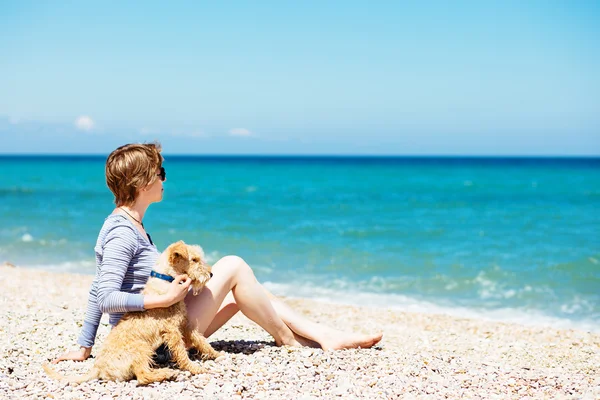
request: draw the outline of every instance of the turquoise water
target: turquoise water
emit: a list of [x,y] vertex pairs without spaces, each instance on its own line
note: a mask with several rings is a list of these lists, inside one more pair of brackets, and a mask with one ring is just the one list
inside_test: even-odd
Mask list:
[[[186,157],[166,156],[165,167],[168,175],[163,202],[151,206],[143,222],[160,250],[175,240],[201,244],[212,262],[227,254],[241,255],[254,268],[259,279],[277,294],[414,311],[436,312],[600,331],[600,159],[409,158],[276,158]],[[4,175],[0,185],[0,260],[22,266],[94,274],[93,246],[104,217],[112,211],[112,196],[104,184],[104,157],[2,157],[0,162]]]

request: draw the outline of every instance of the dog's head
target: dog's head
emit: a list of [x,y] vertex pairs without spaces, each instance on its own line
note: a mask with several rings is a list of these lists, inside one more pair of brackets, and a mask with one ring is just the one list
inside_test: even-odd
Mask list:
[[204,259],[204,253],[201,247],[197,245],[187,245],[182,240],[172,244],[164,251],[162,259],[166,261],[162,263],[163,273],[173,276],[185,274],[192,280],[191,285],[194,296],[200,292],[212,275],[211,270],[211,266],[206,263]]

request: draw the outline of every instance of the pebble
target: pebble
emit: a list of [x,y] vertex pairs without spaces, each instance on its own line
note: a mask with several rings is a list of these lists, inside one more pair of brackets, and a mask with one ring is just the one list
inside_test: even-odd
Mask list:
[[[91,277],[0,266],[0,398],[109,399],[216,398],[271,399],[288,398],[312,400],[320,398],[367,399],[404,398],[599,398],[600,335],[581,331],[531,327],[429,314],[422,314],[319,303],[309,300],[285,299],[290,306],[318,322],[328,323],[335,320],[335,327],[346,330],[385,331],[384,341],[374,349],[327,351],[309,348],[275,347],[272,338],[257,326],[238,314],[209,340],[217,350],[225,352],[216,360],[203,363],[208,372],[194,376],[182,371],[174,381],[155,384],[146,387],[136,386],[136,382],[101,382],[96,380],[76,386],[54,381],[41,372],[40,365],[75,345],[83,319]],[[62,373],[74,376],[87,372],[94,362],[93,358],[82,362],[62,362],[55,367]],[[108,332],[109,327],[104,321],[98,331],[96,354]],[[7,275],[11,280],[11,286],[6,283]]]

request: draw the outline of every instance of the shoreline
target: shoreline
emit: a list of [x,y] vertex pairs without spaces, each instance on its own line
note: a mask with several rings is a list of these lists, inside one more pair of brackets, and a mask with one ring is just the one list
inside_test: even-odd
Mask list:
[[[513,324],[526,326],[532,329],[539,328],[543,329],[574,330],[596,334],[600,334],[600,327],[588,320],[577,321],[564,318],[551,316],[535,311],[529,311],[511,308],[503,308],[487,310],[483,309],[473,309],[465,307],[444,307],[424,300],[416,301],[421,304],[414,305],[385,307],[379,303],[375,304],[369,303],[361,305],[359,301],[345,301],[349,298],[339,301],[326,297],[312,297],[292,296],[284,294],[280,296],[290,300],[312,301],[329,305],[368,308],[378,310],[390,310],[394,312],[434,315],[442,315],[460,319],[466,319],[479,320],[484,322]],[[272,284],[268,281],[264,286],[268,288]],[[378,294],[368,293],[373,297]],[[277,292],[270,289],[272,293]]]
[[[363,332],[384,331],[384,338],[376,348],[325,352],[319,349],[275,347],[271,337],[255,324],[239,314],[207,340],[218,350],[224,350],[226,354],[223,360],[206,362],[207,373],[191,377],[184,372],[174,381],[136,388],[135,382],[107,382],[91,381],[78,386],[72,386],[49,379],[41,368],[41,364],[66,350],[76,348],[76,341],[87,303],[87,295],[93,276],[0,265],[0,353],[0,398],[42,397],[65,398],[101,398],[108,395],[118,398],[329,398],[333,397],[352,398],[461,398],[600,398],[600,334],[573,329],[561,329],[443,315],[329,303],[308,299],[285,298],[285,302],[314,321],[342,329]],[[93,363],[93,358],[83,362],[62,362],[55,367],[58,371],[72,375],[87,372]],[[102,343],[109,329],[105,317],[99,328],[94,355]]]
[[[423,299],[417,299],[403,295],[386,293],[382,294],[371,292],[359,292],[351,294],[333,289],[318,288],[318,295],[307,294],[307,286],[302,287],[267,280],[261,283],[271,292],[279,297],[291,300],[303,300],[332,305],[355,307],[364,307],[379,310],[391,310],[397,312],[437,315],[445,315],[460,319],[472,319],[492,322],[522,325],[532,328],[544,328],[566,330],[577,330],[596,334],[600,334],[600,326],[597,321],[587,318],[580,320],[546,314],[539,310],[529,310],[509,307],[490,309],[478,309],[465,306],[443,306],[431,301]],[[93,264],[93,270],[83,273],[75,269],[65,270],[56,266],[50,268],[46,265],[23,266],[19,268],[62,274],[61,273],[71,274],[84,277],[93,277],[95,273],[95,264]],[[300,289],[300,295],[291,295],[286,292]],[[15,265],[5,260],[4,265]],[[393,303],[393,306],[385,306],[384,303]]]

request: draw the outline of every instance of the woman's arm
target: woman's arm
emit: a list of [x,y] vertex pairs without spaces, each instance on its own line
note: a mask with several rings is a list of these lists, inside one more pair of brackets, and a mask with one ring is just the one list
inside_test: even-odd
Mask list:
[[136,232],[133,227],[122,225],[115,225],[106,235],[102,244],[102,260],[101,258],[98,279],[98,307],[101,312],[106,313],[113,313],[144,310],[144,299],[142,294],[130,293],[122,291],[123,282],[132,261],[138,251],[139,245]]
[[94,344],[98,327],[103,313],[99,309],[97,303],[97,278],[95,278],[90,288],[87,307],[83,324],[77,343],[82,347],[91,348]]
[[[161,307],[167,307],[184,299],[188,291],[191,281],[186,275],[178,275],[170,285],[168,291],[163,295],[138,295],[121,291],[121,286],[130,263],[137,251],[137,236],[134,237],[135,241],[128,238],[130,231],[115,229],[106,238],[102,253],[103,257],[100,270],[105,271],[104,267],[108,267],[108,273],[101,273],[94,280],[90,289],[87,308],[84,323],[78,341],[80,348],[76,350],[64,353],[52,362],[56,363],[63,360],[85,361],[90,355],[103,312],[121,311],[122,307],[118,303],[124,300],[126,304],[129,296],[142,297],[142,310]],[[99,307],[99,292],[102,292],[103,307]],[[135,306],[136,312],[139,306]]]
[[[84,323],[79,337],[77,342],[81,348],[64,353],[51,362],[55,364],[63,360],[84,361],[90,356],[95,340],[102,313],[98,308],[96,300],[96,279],[91,286]],[[163,296],[151,295],[144,296],[144,309],[163,307],[167,307],[179,301],[183,300],[188,291],[191,281],[186,275],[178,275],[172,283],[167,294]]]
[[95,340],[98,327],[103,313],[98,308],[96,298],[97,300],[97,279],[94,279],[89,292],[88,301],[84,322],[77,342],[81,347],[78,349],[64,353],[51,362],[55,364],[61,361],[65,360],[84,361],[90,356]]
[[56,358],[56,359],[51,362],[55,364],[61,361],[67,360],[80,361],[85,361],[89,357],[91,353],[92,347],[85,347],[81,346],[78,350],[71,351],[63,354]]
[[160,295],[145,295],[125,292],[121,289],[132,260],[138,252],[139,243],[136,232],[130,226],[118,225],[107,233],[102,250],[102,258],[98,280],[98,310],[106,313],[140,311],[153,308],[168,307],[184,298],[191,283],[190,279],[184,275],[177,276],[170,285],[167,293]]

